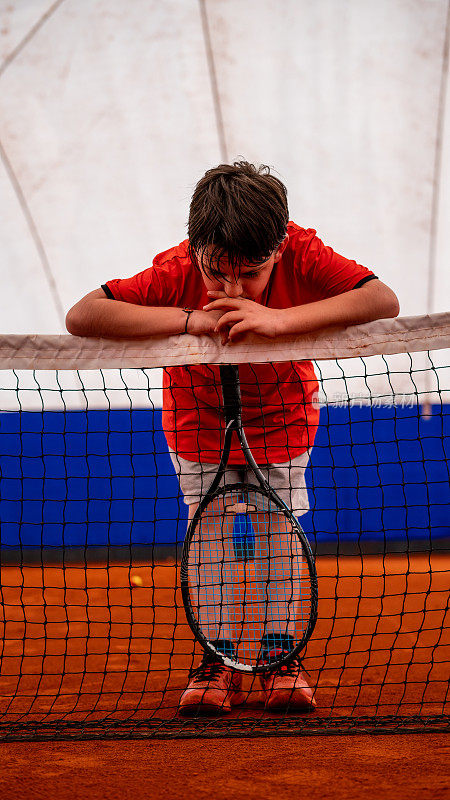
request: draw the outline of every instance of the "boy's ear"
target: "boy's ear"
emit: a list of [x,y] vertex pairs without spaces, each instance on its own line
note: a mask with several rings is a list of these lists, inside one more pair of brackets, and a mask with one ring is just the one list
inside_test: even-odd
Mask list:
[[275,253],[275,260],[274,258],[275,263],[280,260],[289,240],[289,237],[287,233],[285,237],[278,247]]

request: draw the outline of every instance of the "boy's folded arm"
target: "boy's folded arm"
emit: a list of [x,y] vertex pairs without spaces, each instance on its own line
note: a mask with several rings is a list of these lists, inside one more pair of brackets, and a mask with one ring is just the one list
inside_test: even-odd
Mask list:
[[215,300],[206,307],[208,311],[196,310],[187,318],[185,310],[177,307],[151,307],[110,299],[100,287],[84,297],[68,312],[66,319],[67,330],[73,335],[91,337],[118,338],[148,338],[154,336],[168,336],[187,332],[195,335],[221,333],[223,341],[237,338],[243,334],[252,331],[271,337],[286,334],[306,333],[334,325],[352,325],[395,316],[399,313],[398,300],[393,291],[376,278],[358,288],[333,297],[296,307],[281,309],[270,309],[247,300],[224,298]]
[[146,338],[151,336],[180,334],[184,332],[186,323],[186,314],[181,308],[169,307],[149,307],[116,300],[113,301],[106,296],[104,290],[100,288],[89,293],[71,308],[66,317],[66,327],[71,334],[79,336],[111,338]]
[[374,279],[360,287],[336,296],[307,304],[299,307],[294,307],[283,310],[281,320],[282,329],[279,333],[287,334],[292,333],[305,333],[335,325],[354,325],[373,321],[378,319],[396,317],[399,312],[399,303],[395,293],[378,279]]

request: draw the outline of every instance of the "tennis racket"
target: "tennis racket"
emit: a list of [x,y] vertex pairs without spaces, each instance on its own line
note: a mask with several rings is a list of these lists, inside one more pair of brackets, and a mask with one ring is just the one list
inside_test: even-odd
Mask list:
[[[268,483],[255,461],[246,439],[241,418],[241,399],[238,366],[222,365],[220,369],[225,419],[225,433],[221,459],[214,479],[203,497],[188,527],[183,549],[181,568],[181,590],[188,622],[196,638],[205,650],[232,668],[245,672],[270,671],[291,660],[304,648],[313,631],[317,617],[318,590],[314,558],[308,541],[293,513]],[[234,432],[237,436],[248,466],[256,481],[220,485],[229,459]]]

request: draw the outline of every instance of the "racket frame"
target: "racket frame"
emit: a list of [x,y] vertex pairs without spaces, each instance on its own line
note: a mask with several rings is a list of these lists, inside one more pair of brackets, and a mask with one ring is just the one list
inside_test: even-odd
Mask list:
[[[311,636],[317,621],[318,605],[318,583],[314,557],[310,544],[297,519],[291,510],[268,483],[256,462],[248,444],[242,424],[239,373],[237,365],[220,365],[226,426],[221,458],[217,471],[206,493],[201,500],[188,527],[183,546],[180,572],[182,597],[188,622],[196,638],[205,650],[219,659],[227,666],[242,672],[257,673],[270,672],[292,661],[303,649]],[[290,652],[268,663],[258,661],[256,665],[243,664],[221,652],[205,637],[192,607],[189,585],[189,555],[191,541],[203,512],[214,497],[224,495],[229,492],[242,490],[245,486],[245,493],[260,490],[280,511],[288,520],[292,528],[290,535],[298,535],[308,567],[311,590],[311,600],[309,621],[301,639]],[[217,491],[227,466],[231,450],[233,431],[237,436],[243,453],[258,482],[258,486],[251,484],[226,484]]]

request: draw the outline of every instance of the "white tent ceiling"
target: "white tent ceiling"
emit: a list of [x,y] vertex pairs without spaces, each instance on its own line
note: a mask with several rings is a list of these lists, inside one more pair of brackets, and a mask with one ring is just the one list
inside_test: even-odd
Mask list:
[[[131,274],[149,265],[155,253],[185,238],[189,199],[195,182],[209,166],[240,156],[274,165],[289,188],[291,219],[312,228],[337,250],[369,266],[399,293],[402,315],[447,310],[450,293],[450,122],[443,69],[449,0],[379,0],[375,3],[352,0],[204,0],[58,0],[0,0],[0,205],[1,333],[59,333],[64,312],[81,296],[109,278]],[[428,303],[430,271],[436,270],[432,303]],[[442,151],[435,147],[441,133]]]

